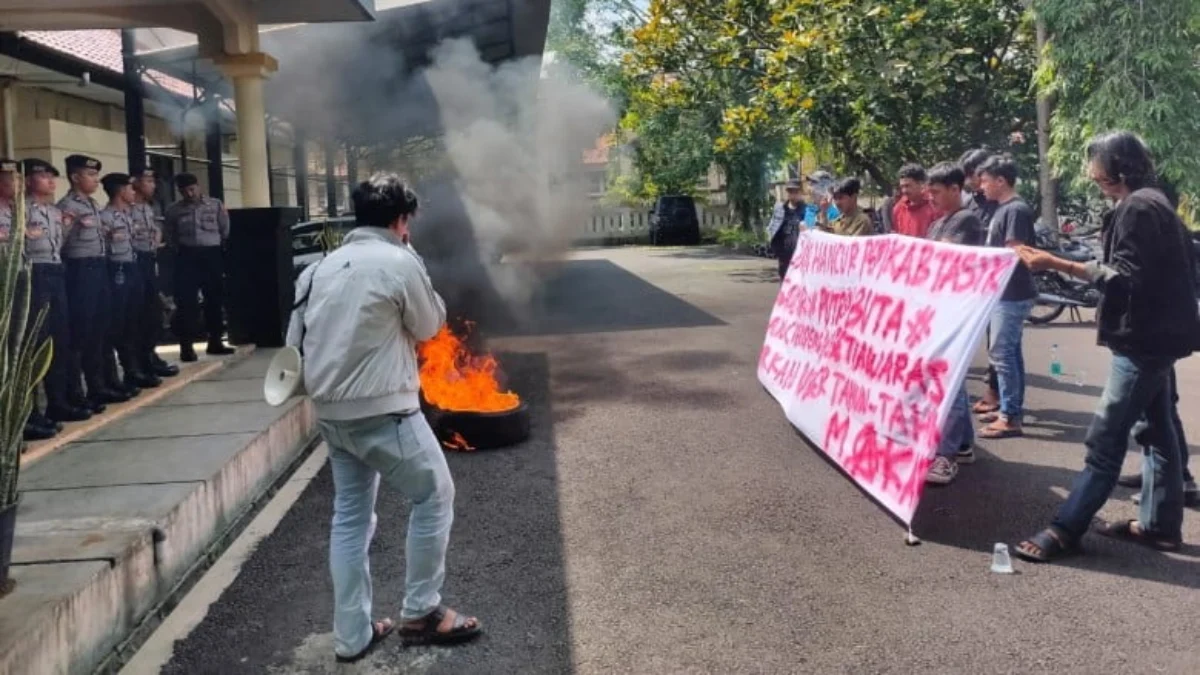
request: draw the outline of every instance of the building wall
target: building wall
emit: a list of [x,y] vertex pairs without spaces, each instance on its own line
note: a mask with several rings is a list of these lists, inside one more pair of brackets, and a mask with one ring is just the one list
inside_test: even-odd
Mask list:
[[[124,110],[122,106],[95,101],[52,90],[22,86],[13,92],[13,158],[37,157],[55,164],[64,175],[58,182],[59,195],[64,195],[70,186],[65,174],[65,158],[72,154],[84,154],[98,158],[103,164],[102,172],[126,171],[129,167],[124,130]],[[277,205],[296,205],[291,145],[274,138],[271,144],[273,194]],[[148,114],[145,119],[146,145],[159,153],[175,157],[175,171],[184,170],[179,155],[180,136],[175,131],[185,123],[183,119],[170,121]],[[187,170],[197,175],[203,188],[208,190],[207,163],[204,159],[205,140],[198,110],[188,114],[184,138],[189,159]],[[236,141],[223,140],[224,188],[226,205],[232,208],[240,207],[242,202],[240,171],[236,168],[237,152]],[[94,197],[103,204],[108,201],[102,191]]]

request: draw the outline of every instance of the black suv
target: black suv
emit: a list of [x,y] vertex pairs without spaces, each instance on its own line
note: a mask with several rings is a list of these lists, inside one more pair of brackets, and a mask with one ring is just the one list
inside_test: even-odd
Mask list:
[[649,233],[651,245],[698,245],[700,241],[700,232],[698,215],[694,199],[689,196],[664,196],[658,198],[653,209],[650,213]]

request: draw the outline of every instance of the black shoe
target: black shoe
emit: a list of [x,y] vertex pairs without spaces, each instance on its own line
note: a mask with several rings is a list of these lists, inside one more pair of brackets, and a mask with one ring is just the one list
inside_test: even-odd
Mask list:
[[198,357],[193,347],[189,346],[182,346],[180,353],[180,361],[187,363],[198,361]]
[[106,406],[101,402],[88,398],[82,398],[80,399],[71,399],[68,404],[73,407],[85,410],[94,415],[102,413],[106,410]]
[[93,414],[91,410],[86,407],[70,405],[62,408],[48,408],[46,414],[49,419],[55,422],[72,422],[85,421],[91,418]]
[[1142,476],[1139,472],[1138,474],[1130,474],[1118,477],[1117,484],[1120,486],[1129,488],[1140,489],[1142,485]]
[[47,440],[53,438],[57,433],[53,428],[30,423],[24,426],[24,433],[23,437],[25,441],[32,441]]
[[89,400],[94,403],[106,404],[121,403],[128,401],[129,397],[122,392],[111,389],[100,389],[95,392],[89,392]]
[[212,356],[222,356],[234,354],[236,350],[219,342],[209,343],[209,344],[206,350],[206,354]]
[[173,377],[179,374],[179,368],[158,358],[151,360],[151,368],[147,371],[160,378]]
[[150,389],[159,387],[162,383],[159,378],[147,373],[134,371],[127,375],[125,379],[125,384],[126,388],[135,388]]

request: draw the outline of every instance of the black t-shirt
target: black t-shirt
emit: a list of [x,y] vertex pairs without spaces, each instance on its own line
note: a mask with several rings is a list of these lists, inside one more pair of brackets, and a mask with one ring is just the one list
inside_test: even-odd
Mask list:
[[996,202],[987,199],[981,191],[973,195],[971,201],[970,206],[983,224],[984,228],[987,228],[998,206]]
[[963,208],[951,214],[941,217],[932,224],[927,238],[933,241],[942,241],[957,244],[976,246],[984,244],[985,238],[985,228],[973,209]]
[[[1009,201],[998,205],[990,223],[987,244],[992,247],[1005,247],[1007,243],[1015,241],[1030,245],[1034,244],[1036,239],[1035,223],[1036,217],[1034,211],[1023,199],[1017,197]],[[1002,301],[1021,301],[1036,298],[1038,294],[1030,272],[1023,263],[1018,263],[1002,296]]]

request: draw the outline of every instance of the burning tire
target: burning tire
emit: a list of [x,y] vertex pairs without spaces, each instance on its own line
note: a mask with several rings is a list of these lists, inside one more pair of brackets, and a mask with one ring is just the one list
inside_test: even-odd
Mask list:
[[525,441],[530,435],[531,427],[528,407],[516,393],[502,389],[499,380],[499,364],[491,354],[475,354],[468,350],[463,339],[453,333],[448,326],[444,326],[435,337],[419,346],[422,409],[443,446],[450,450],[486,450],[510,446]]
[[447,449],[468,451],[473,450],[491,450],[515,445],[528,439],[531,431],[531,425],[528,407],[522,402],[517,408],[501,412],[445,411],[430,405],[426,408],[426,413],[439,439]]

